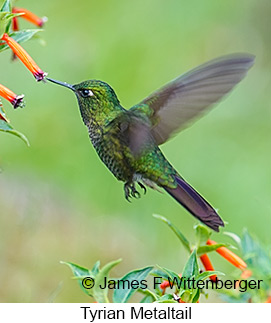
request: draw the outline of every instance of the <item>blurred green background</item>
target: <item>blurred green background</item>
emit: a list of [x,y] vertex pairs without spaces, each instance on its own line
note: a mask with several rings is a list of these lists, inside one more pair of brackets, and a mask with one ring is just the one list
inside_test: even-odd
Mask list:
[[[94,78],[106,81],[115,89],[124,107],[130,107],[159,87],[184,72],[212,58],[234,52],[248,52],[256,55],[256,63],[246,79],[216,108],[205,117],[161,148],[166,156],[187,181],[206,197],[228,223],[226,230],[240,234],[245,226],[265,244],[270,244],[271,142],[271,103],[270,85],[271,49],[270,28],[271,4],[269,0],[223,1],[178,0],[96,1],[48,1],[20,0],[17,5],[49,18],[41,37],[48,43],[44,46],[33,40],[23,45],[41,67],[53,78],[72,83]],[[89,140],[87,130],[82,122],[74,94],[66,89],[50,84],[37,83],[20,61],[10,63],[10,51],[2,52],[0,62],[1,82],[17,93],[26,95],[27,108],[13,111],[9,103],[4,102],[5,109],[14,127],[25,134],[31,142],[30,148],[14,136],[0,133],[0,281],[0,301],[5,302],[85,302],[90,301],[71,279],[72,275],[68,268],[59,264],[60,260],[74,262],[89,268],[99,258],[103,264],[113,259],[124,258],[113,274],[120,277],[128,270],[158,263],[180,273],[187,258],[185,251],[167,227],[151,216],[155,213],[167,216],[192,240],[195,220],[169,196],[148,190],[147,195],[131,204],[124,199],[123,184],[115,180],[98,158]],[[218,270],[231,271],[231,267],[214,255],[212,258]],[[220,242],[229,241],[220,234],[213,234],[214,239]],[[28,22],[20,20],[20,25],[25,28],[33,28]],[[218,301],[214,294],[211,301]]]

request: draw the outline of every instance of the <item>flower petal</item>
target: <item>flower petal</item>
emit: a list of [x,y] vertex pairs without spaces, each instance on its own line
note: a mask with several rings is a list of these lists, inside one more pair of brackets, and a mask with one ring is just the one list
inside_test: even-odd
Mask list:
[[23,107],[24,107],[24,103],[23,101],[24,95],[17,95],[12,91],[6,87],[0,84],[0,96],[1,96],[10,102],[14,107],[14,108]]
[[[238,256],[227,248],[225,247],[221,247],[215,250],[218,253],[228,261],[238,268],[242,269],[242,270],[246,268],[247,266],[247,264]],[[211,245],[216,244],[216,242],[209,239],[207,242],[207,245]]]
[[14,7],[12,10],[13,13],[21,13],[23,14],[21,17],[35,25],[39,27],[42,27],[47,20],[47,18],[45,17],[41,18],[36,15],[27,9]]
[[44,80],[44,79],[47,74],[42,70],[39,67],[27,52],[16,42],[13,38],[9,37],[7,33],[6,33],[2,36],[1,40],[5,41],[10,48],[11,48],[14,53],[24,64],[34,76],[38,82],[39,81]]

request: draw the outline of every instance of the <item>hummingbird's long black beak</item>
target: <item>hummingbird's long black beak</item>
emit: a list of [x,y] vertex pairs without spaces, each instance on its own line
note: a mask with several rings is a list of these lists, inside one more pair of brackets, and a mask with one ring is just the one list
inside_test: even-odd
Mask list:
[[75,89],[72,85],[65,82],[58,81],[50,78],[46,77],[47,80],[53,83],[66,87],[72,90],[73,91],[75,91]]

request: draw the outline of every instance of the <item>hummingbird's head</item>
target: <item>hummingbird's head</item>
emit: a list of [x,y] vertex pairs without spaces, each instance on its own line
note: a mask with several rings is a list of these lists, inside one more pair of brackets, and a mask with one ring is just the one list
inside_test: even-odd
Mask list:
[[79,104],[80,110],[84,123],[87,124],[92,120],[98,121],[98,119],[106,118],[112,111],[116,110],[119,105],[119,101],[113,89],[107,83],[97,80],[89,80],[73,85],[63,82],[57,81],[47,77],[47,80],[57,84],[61,85],[70,89],[75,93]]

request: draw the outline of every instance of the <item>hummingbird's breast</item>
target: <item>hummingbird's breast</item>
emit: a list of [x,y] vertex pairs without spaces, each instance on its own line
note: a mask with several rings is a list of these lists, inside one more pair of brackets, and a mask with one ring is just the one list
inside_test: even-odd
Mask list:
[[97,126],[92,125],[88,125],[89,136],[92,143],[98,155],[102,161],[116,178],[119,180],[126,182],[131,180],[134,174],[134,170],[130,162],[126,157],[127,155],[128,147],[124,145],[119,137],[118,130],[113,127],[108,127],[106,128]]
[[89,136],[94,147],[101,160],[118,180],[126,182],[142,181],[147,185],[153,188],[155,182],[158,186],[162,186],[166,185],[171,187],[175,185],[175,181],[173,177],[175,170],[170,164],[164,156],[158,146],[152,143],[148,149],[144,149],[138,157],[134,155],[129,146],[129,141],[125,136],[122,128],[124,123],[116,119],[105,126],[100,126],[97,124],[92,123],[88,125]]

